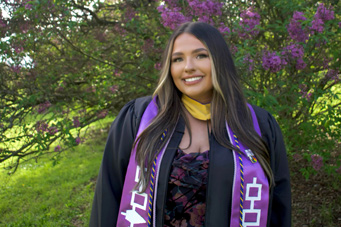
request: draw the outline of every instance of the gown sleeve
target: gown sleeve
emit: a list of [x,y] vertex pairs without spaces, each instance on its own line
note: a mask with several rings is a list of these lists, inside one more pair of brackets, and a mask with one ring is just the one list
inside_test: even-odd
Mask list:
[[272,159],[273,164],[273,168],[275,184],[273,190],[273,194],[270,224],[271,227],[291,227],[291,196],[290,175],[287,158],[285,146],[280,128],[278,124],[274,118],[270,114],[270,124],[272,133],[272,152],[274,157]]
[[124,106],[114,121],[110,129],[99,173],[97,180],[89,227],[96,227],[103,226],[107,227],[116,226],[117,219],[122,191],[127,167],[128,165],[133,142],[135,138],[136,132],[137,118],[134,112],[135,99]]
[[280,128],[278,124],[272,115],[263,109],[253,106],[257,116],[261,130],[263,139],[267,144],[270,152],[271,166],[274,176],[274,186],[272,187],[269,208],[269,215],[268,222],[271,223],[267,226],[274,227],[291,227],[291,198],[290,175],[287,158],[285,145],[282,134]]

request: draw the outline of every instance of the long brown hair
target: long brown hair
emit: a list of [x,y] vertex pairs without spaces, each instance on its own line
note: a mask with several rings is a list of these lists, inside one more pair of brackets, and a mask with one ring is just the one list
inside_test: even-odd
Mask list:
[[164,144],[169,138],[169,132],[161,144],[160,139],[166,128],[170,133],[176,126],[179,116],[181,116],[185,119],[186,127],[189,127],[186,118],[183,105],[181,103],[181,93],[176,87],[174,83],[170,72],[171,56],[175,39],[181,34],[185,33],[192,34],[206,46],[209,52],[212,68],[211,72],[214,91],[211,103],[211,111],[212,131],[214,136],[221,145],[230,149],[239,150],[230,143],[230,140],[224,136],[226,130],[225,123],[226,121],[241,142],[246,146],[252,149],[266,174],[271,185],[273,181],[273,174],[270,167],[270,160],[268,148],[262,139],[254,129],[251,115],[244,96],[242,90],[230,51],[223,37],[217,29],[210,25],[202,22],[189,22],[180,26],[172,35],[169,40],[162,59],[162,68],[158,85],[153,95],[158,97],[158,114],[150,124],[139,136],[134,144],[136,147],[136,160],[141,169],[147,169],[147,171],[141,171],[139,181],[136,188],[142,187],[142,191],[146,190],[151,171],[151,167],[154,159]]

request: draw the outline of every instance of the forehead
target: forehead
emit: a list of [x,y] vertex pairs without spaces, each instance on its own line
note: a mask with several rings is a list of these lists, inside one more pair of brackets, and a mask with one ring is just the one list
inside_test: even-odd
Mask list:
[[173,49],[172,53],[178,52],[182,52],[191,51],[201,48],[207,49],[205,45],[198,39],[193,35],[188,33],[184,33],[180,35],[174,40]]

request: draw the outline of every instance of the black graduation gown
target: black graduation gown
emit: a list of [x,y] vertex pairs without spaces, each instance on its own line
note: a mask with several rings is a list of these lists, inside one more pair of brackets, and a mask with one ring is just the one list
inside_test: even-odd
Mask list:
[[[143,112],[151,100],[150,96],[136,99],[131,101],[124,106],[116,118],[111,127],[106,145],[102,162],[97,181],[90,222],[91,227],[103,226],[102,227],[116,226],[122,190],[132,147]],[[261,130],[262,136],[270,151],[271,163],[271,167],[274,174],[275,186],[271,188],[269,205],[268,226],[273,227],[287,227],[291,226],[291,197],[289,173],[285,147],[280,129],[274,118],[266,110],[253,106]],[[233,175],[234,167],[232,152],[218,144],[213,135],[210,135],[210,149],[209,158],[210,158],[206,206],[205,226],[212,227],[229,226],[230,220]],[[166,200],[168,180],[173,159],[184,132],[184,121],[180,119],[168,146],[161,163],[160,174],[156,199],[156,227],[163,227],[164,209],[164,205]]]

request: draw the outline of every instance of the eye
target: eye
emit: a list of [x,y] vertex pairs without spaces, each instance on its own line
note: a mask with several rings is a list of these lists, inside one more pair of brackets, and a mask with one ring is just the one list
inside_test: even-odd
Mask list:
[[200,59],[206,58],[210,57],[206,54],[198,54],[197,57],[197,59]]
[[172,62],[181,62],[183,59],[179,57],[175,58],[174,59],[173,57]]

